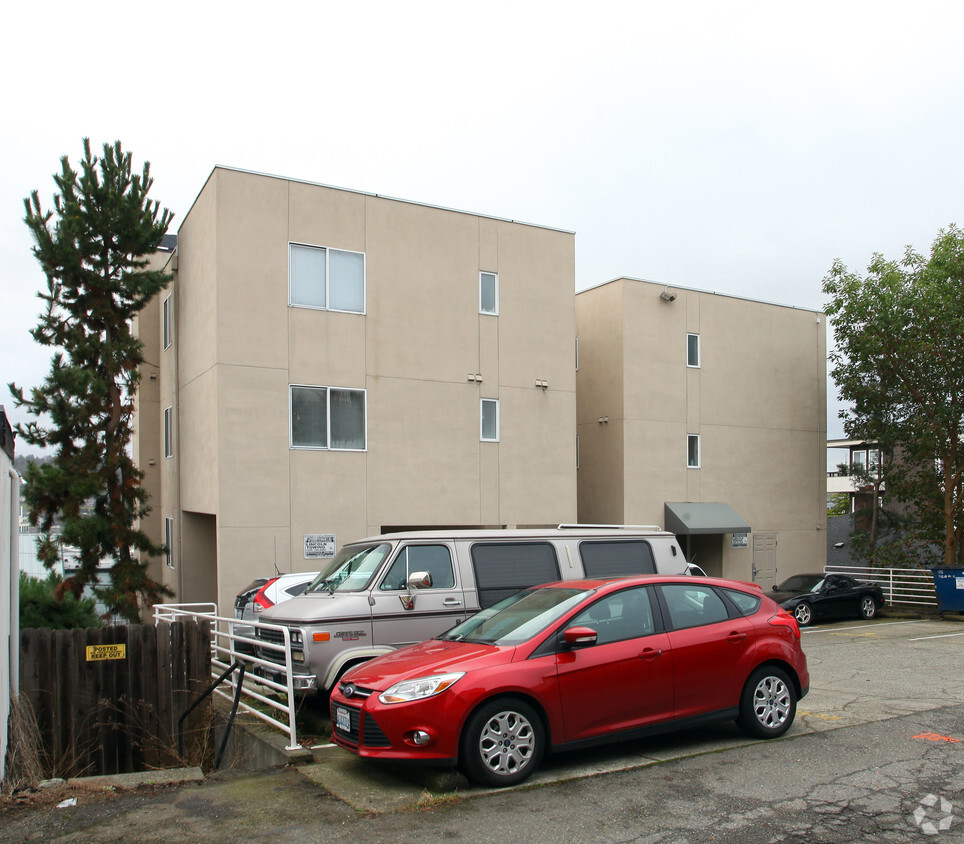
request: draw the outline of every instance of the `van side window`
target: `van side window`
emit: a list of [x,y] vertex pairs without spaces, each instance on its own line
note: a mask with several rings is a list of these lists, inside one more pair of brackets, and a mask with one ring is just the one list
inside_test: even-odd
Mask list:
[[427,571],[432,577],[432,588],[454,588],[455,581],[451,557],[448,547],[444,545],[409,545],[402,548],[379,587],[383,591],[396,591],[406,589],[409,575],[414,572]]
[[582,559],[584,571],[587,577],[599,578],[626,575],[647,574],[656,574],[655,560],[650,543],[643,541],[582,541],[579,546],[580,555]]
[[560,580],[560,572],[554,548],[550,543],[542,542],[518,543],[497,543],[477,543],[472,546],[471,552],[480,608],[486,608],[524,588]]

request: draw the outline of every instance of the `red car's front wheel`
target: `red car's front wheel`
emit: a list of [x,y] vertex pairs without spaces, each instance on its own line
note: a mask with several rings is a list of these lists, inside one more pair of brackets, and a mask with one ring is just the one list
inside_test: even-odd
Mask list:
[[523,781],[538,767],[544,752],[545,732],[540,718],[533,708],[523,701],[510,698],[497,698],[485,704],[471,716],[462,734],[460,760],[468,778],[478,783],[496,787],[513,785]]

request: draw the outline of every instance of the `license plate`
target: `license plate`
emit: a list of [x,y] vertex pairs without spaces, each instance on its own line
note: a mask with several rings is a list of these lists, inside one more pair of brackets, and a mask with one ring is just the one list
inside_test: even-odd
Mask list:
[[336,707],[336,729],[346,733],[351,733],[351,722],[349,710],[343,707]]

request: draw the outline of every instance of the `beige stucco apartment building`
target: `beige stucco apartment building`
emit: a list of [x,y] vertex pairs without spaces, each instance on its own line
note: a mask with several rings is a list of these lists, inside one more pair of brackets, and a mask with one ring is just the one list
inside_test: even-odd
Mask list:
[[181,601],[218,600],[221,612],[230,610],[235,593],[255,575],[320,568],[342,543],[375,533],[414,527],[553,525],[576,518],[574,237],[573,233],[217,166],[179,228],[176,251],[164,259],[176,278],[155,307],[139,318],[146,354],[136,447],[155,510],[146,526],[171,549],[157,571]]
[[575,295],[574,235],[569,232],[217,166],[179,228],[175,251],[156,256],[175,276],[170,288],[138,318],[146,358],[138,400],[135,450],[154,509],[143,526],[170,550],[154,571],[182,602],[215,600],[229,613],[235,593],[255,576],[318,568],[345,542],[389,530],[430,527],[553,526],[562,522],[663,525],[679,534],[689,557],[709,573],[770,583],[778,576],[822,567],[825,557],[826,335],[821,313],[627,279],[613,281]]
[[793,572],[821,570],[826,558],[826,326],[822,313],[627,278],[622,278],[579,293],[576,297],[579,362],[577,378],[579,462],[578,493],[580,522],[657,523],[677,533],[690,560],[701,566],[708,574],[761,582],[765,588]]

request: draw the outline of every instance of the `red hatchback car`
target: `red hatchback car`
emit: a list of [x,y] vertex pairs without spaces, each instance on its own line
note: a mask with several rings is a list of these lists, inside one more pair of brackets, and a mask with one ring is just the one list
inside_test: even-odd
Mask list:
[[751,737],[775,738],[786,732],[794,718],[797,701],[809,691],[809,675],[796,620],[754,585],[712,578],[650,576],[561,582],[524,590],[481,612],[437,638],[375,658],[346,673],[331,694],[332,737],[336,743],[365,757],[460,767],[472,781],[501,787],[521,782],[537,768],[545,752],[618,741],[732,718]]

